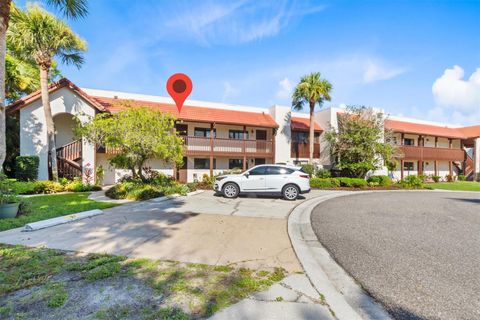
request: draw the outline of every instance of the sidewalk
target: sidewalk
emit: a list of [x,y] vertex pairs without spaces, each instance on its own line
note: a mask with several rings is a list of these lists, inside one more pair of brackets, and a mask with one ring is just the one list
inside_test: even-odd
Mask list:
[[294,274],[287,277],[280,282],[272,286],[266,291],[255,294],[217,313],[209,319],[214,320],[228,320],[232,319],[241,320],[272,319],[332,320],[335,318],[329,308],[322,295],[317,292],[312,286],[305,274]]

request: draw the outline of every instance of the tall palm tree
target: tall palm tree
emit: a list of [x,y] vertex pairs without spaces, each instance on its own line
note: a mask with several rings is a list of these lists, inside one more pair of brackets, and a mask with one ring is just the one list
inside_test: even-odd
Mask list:
[[316,72],[303,76],[297,86],[296,86],[292,95],[292,107],[296,110],[302,110],[305,104],[309,105],[310,111],[309,146],[309,161],[311,165],[313,163],[314,141],[314,111],[316,103],[321,107],[325,100],[329,101],[331,100],[330,93],[332,86],[330,82],[321,78],[320,72]]
[[20,52],[25,60],[32,59],[36,62],[40,72],[40,79],[41,97],[45,115],[48,144],[48,149],[51,156],[52,172],[52,179],[58,180],[55,139],[55,129],[49,100],[48,85],[48,75],[53,62],[54,57],[58,57],[64,64],[73,64],[79,68],[83,62],[83,57],[82,52],[86,50],[86,43],[79,36],[75,34],[65,22],[57,18],[37,5],[28,4],[25,11],[13,8],[11,14],[11,25],[7,33],[8,42],[15,52]]
[[[0,171],[2,171],[2,166],[6,156],[6,132],[5,109],[4,100],[5,102],[5,70],[6,48],[6,34],[8,27],[11,8],[11,0],[0,0]],[[87,5],[87,0],[47,0],[46,2],[50,5],[60,10],[67,18],[77,18],[84,17],[88,14]]]

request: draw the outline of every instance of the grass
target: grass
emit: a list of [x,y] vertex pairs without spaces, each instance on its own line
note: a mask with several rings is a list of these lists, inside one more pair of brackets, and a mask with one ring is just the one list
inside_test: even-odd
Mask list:
[[[157,261],[146,259],[128,259],[127,257],[102,254],[92,254],[85,256],[79,256],[58,250],[0,245],[0,300],[5,307],[0,308],[0,317],[15,318],[21,314],[25,317],[53,318],[57,315],[65,312],[79,315],[83,312],[93,315],[98,319],[127,319],[141,315],[139,319],[175,319],[204,318],[250,295],[254,292],[264,290],[269,286],[285,277],[285,271],[278,268],[272,271],[254,270],[232,266],[215,266],[203,264],[190,264],[171,261]],[[89,306],[72,298],[84,293],[86,286],[100,297],[104,294],[109,296],[101,299],[102,303]],[[128,292],[129,300],[119,305],[115,300],[117,296],[124,296]],[[19,290],[23,290],[21,295],[12,295]]]
[[478,182],[466,181],[456,181],[454,182],[445,182],[433,183],[429,183],[426,185],[428,188],[437,189],[447,190],[466,191],[480,191],[480,183]]
[[37,196],[25,198],[23,199],[29,203],[29,211],[27,214],[18,216],[16,218],[0,219],[0,231],[21,227],[28,223],[47,219],[94,209],[103,209],[115,206],[115,204],[95,201],[88,199],[89,193],[74,193],[70,194],[52,195]]

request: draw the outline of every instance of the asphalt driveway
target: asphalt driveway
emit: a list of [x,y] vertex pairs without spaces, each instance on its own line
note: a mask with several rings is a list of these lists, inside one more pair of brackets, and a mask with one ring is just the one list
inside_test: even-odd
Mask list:
[[312,226],[318,238],[339,264],[361,284],[372,296],[381,301],[390,313],[398,319],[480,319],[480,193],[444,192],[419,192],[389,192],[361,194],[333,199],[320,204],[312,213]]

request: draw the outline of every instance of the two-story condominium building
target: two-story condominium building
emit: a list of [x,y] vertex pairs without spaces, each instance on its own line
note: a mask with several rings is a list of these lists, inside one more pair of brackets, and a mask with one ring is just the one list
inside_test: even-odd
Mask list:
[[[83,171],[103,166],[105,173],[104,184],[113,184],[129,171],[111,168],[108,159],[112,156],[111,151],[101,147],[91,145],[83,139],[77,139],[73,132],[76,118],[83,123],[99,112],[115,113],[129,106],[142,106],[169,113],[177,118],[176,130],[184,139],[185,146],[183,166],[178,168],[158,160],[148,161],[147,166],[183,181],[201,180],[204,174],[214,175],[229,169],[239,168],[245,170],[255,165],[267,163],[287,163],[296,164],[307,163],[309,156],[309,118],[307,114],[292,112],[290,107],[275,105],[269,108],[261,108],[187,100],[183,109],[179,113],[171,98],[110,91],[79,88],[66,78],[49,86],[49,94],[56,132],[56,143],[59,174],[66,177],[81,176]],[[428,174],[442,176],[464,174],[471,177],[480,171],[480,126],[462,128],[424,122],[412,119],[403,119],[388,117],[385,122],[385,128],[394,132],[394,141],[402,152],[399,158],[399,168],[393,174],[399,179],[408,174]],[[49,160],[44,112],[38,91],[11,104],[7,112],[19,114],[20,123],[20,155],[38,155],[40,159],[39,179],[44,180],[49,178]],[[344,110],[339,108],[326,108],[315,113],[314,162],[329,169],[332,165],[329,147],[323,136],[326,131],[337,127],[337,116]]]

